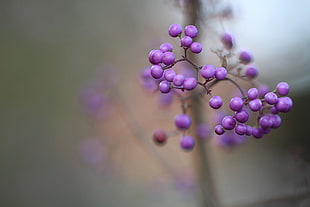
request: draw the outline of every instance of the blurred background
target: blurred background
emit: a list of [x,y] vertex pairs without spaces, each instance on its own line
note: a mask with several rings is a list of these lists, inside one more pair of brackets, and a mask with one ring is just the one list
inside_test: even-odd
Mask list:
[[[201,198],[196,178],[194,153],[181,151],[177,139],[172,139],[164,148],[153,145],[151,138],[154,129],[160,127],[172,129],[174,116],[181,111],[179,103],[174,101],[171,108],[158,105],[158,96],[147,92],[140,86],[139,75],[142,69],[148,66],[147,55],[150,50],[157,47],[164,41],[173,41],[168,36],[167,29],[173,23],[183,24],[185,4],[191,4],[190,0],[170,0],[94,1],[70,0],[65,1],[29,0],[25,1],[3,0],[0,4],[0,61],[1,75],[0,88],[1,92],[0,183],[0,206],[77,206],[199,206]],[[206,10],[202,19],[201,38],[204,47],[201,63],[209,62],[219,65],[210,50],[220,43],[217,35],[225,30],[235,33],[238,50],[244,48],[251,50],[260,73],[259,80],[274,88],[279,81],[287,81],[291,86],[290,96],[294,102],[293,110],[283,116],[283,126],[260,140],[249,139],[246,144],[233,148],[220,148],[213,139],[209,153],[214,184],[221,204],[225,206],[261,206],[257,202],[277,198],[281,203],[270,202],[262,206],[310,206],[303,192],[309,190],[310,166],[308,124],[310,92],[310,59],[308,49],[310,39],[308,1],[278,0],[268,1],[214,1],[205,1]]]

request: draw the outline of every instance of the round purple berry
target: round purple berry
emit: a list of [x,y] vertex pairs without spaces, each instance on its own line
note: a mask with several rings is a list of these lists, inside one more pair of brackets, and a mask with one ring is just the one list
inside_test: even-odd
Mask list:
[[243,105],[243,100],[239,97],[233,97],[230,101],[229,106],[231,110],[236,111],[240,111],[242,109]]
[[227,74],[227,70],[223,67],[220,67],[216,68],[215,74],[215,78],[219,80],[222,80],[226,78]]
[[198,54],[199,53],[202,51],[202,45],[198,42],[193,42],[190,46],[190,50],[194,53]]
[[161,66],[157,65],[152,65],[151,70],[151,74],[154,79],[160,79],[163,75],[164,72]]
[[164,65],[169,65],[174,63],[175,59],[174,53],[172,52],[166,52],[164,53],[163,54],[162,59],[162,63],[166,64]]
[[184,81],[183,86],[186,90],[192,90],[196,88],[197,84],[197,80],[195,78],[191,77],[188,77],[190,78],[186,78]]
[[175,119],[175,124],[178,129],[188,129],[191,125],[191,118],[186,114],[180,114],[176,116]]
[[252,135],[253,137],[258,139],[263,137],[264,133],[263,132],[260,128],[252,128]]
[[258,95],[259,93],[257,88],[250,88],[247,93],[249,99],[253,100],[254,99],[258,98]]
[[184,82],[185,78],[183,74],[178,74],[174,76],[173,80],[173,84],[176,86],[181,86]]
[[258,89],[259,93],[260,98],[261,97],[264,97],[266,93],[270,91],[269,86],[262,84],[264,85],[260,85]]
[[278,112],[277,108],[275,107],[277,106],[274,106],[270,108],[270,112],[273,114],[277,114]]
[[182,32],[182,28],[181,25],[177,24],[173,24],[169,27],[168,32],[171,37],[175,37],[179,36]]
[[246,68],[245,74],[248,78],[252,79],[257,77],[258,73],[258,72],[257,68],[253,66],[250,66]]
[[235,130],[236,134],[241,135],[245,135],[247,130],[247,128],[245,124],[238,124],[235,128]]
[[289,84],[285,82],[281,82],[277,85],[276,89],[279,94],[283,96],[287,95],[289,92],[289,88],[290,90]]
[[234,117],[238,122],[243,123],[247,122],[249,118],[249,112],[248,114],[247,110],[243,109],[242,110],[235,113]]
[[277,103],[278,101],[278,97],[275,93],[271,92],[269,92],[265,94],[264,98],[267,103],[272,105]]
[[176,73],[173,69],[168,69],[164,71],[164,77],[167,81],[172,82],[174,77],[175,77]]
[[150,63],[155,65],[160,63],[162,62],[163,52],[160,50],[151,50],[148,57],[150,62]]
[[159,90],[163,93],[169,93],[171,89],[170,84],[168,81],[164,80],[160,82],[159,86]]
[[201,76],[206,79],[209,79],[214,77],[215,76],[216,68],[212,65],[205,65],[201,68],[200,72]]
[[262,103],[260,99],[255,99],[249,102],[249,106],[250,110],[255,111],[253,112],[258,111],[262,108]]
[[245,133],[247,136],[251,136],[252,134],[253,128],[250,126],[246,126],[246,133]]
[[221,126],[222,125],[224,129],[230,130],[234,129],[236,124],[236,120],[231,116],[225,116],[222,120]]
[[226,32],[222,34],[221,37],[221,41],[224,46],[224,48],[228,50],[232,49],[232,48],[234,45],[233,36],[230,34]]
[[221,135],[225,133],[225,131],[222,125],[216,125],[215,128],[215,132],[217,135]]
[[166,52],[171,51],[173,50],[173,46],[169,43],[163,43],[162,45],[161,43],[160,49],[162,52]]
[[190,36],[188,37],[195,38],[198,34],[198,28],[197,30],[196,26],[192,25],[187,25],[184,30],[185,35]]
[[288,97],[281,97],[279,98],[278,99],[278,103],[277,101],[276,107],[279,112],[286,112],[290,111],[293,105],[292,99]]
[[159,144],[157,145],[162,145],[166,143],[168,137],[165,131],[161,129],[156,129],[153,134],[153,139],[154,143]]
[[262,116],[259,120],[259,122],[260,126],[264,129],[267,128],[271,128],[272,126],[272,121],[269,116],[265,115],[266,116]]
[[193,149],[195,145],[195,141],[193,137],[186,135],[187,136],[183,136],[180,141],[180,145],[182,149],[187,150],[191,150]]
[[213,96],[209,101],[210,108],[211,107],[214,109],[219,109],[223,104],[222,98],[219,96]]
[[190,47],[190,45],[191,45],[193,41],[191,37],[187,36],[185,36],[181,38],[180,43],[181,41],[181,46],[184,47]]
[[242,64],[247,64],[251,62],[253,58],[252,59],[252,54],[248,51],[241,51],[239,55],[239,59]]
[[280,116],[278,115],[271,115],[270,118],[272,122],[272,124],[271,128],[279,128],[281,126],[282,122],[282,120]]

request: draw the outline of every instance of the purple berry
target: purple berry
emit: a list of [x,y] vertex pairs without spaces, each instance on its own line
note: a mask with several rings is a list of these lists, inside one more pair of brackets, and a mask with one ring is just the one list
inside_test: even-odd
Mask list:
[[157,145],[162,145],[166,143],[168,137],[165,131],[161,129],[156,129],[153,134],[153,139],[154,143],[159,144]]
[[216,68],[212,65],[205,65],[201,68],[200,72],[201,76],[206,79],[209,79],[214,77],[215,76]]
[[279,112],[286,112],[290,111],[293,105],[292,99],[288,97],[281,97],[279,98],[278,99],[278,103],[277,101],[276,107]]
[[225,131],[222,125],[216,125],[215,129],[215,133],[219,135],[221,135],[225,133]]
[[177,74],[173,79],[173,84],[176,86],[181,86],[184,82],[185,78],[183,74]]
[[259,122],[260,126],[264,129],[273,127],[272,126],[272,121],[269,116],[265,115],[266,116],[262,116],[259,120]]
[[234,45],[233,36],[230,34],[226,32],[222,34],[221,37],[221,41],[224,46],[224,48],[228,50],[232,49],[232,48]]
[[258,139],[263,137],[264,134],[260,128],[253,128],[252,131],[252,135],[253,137]]
[[258,95],[259,93],[257,88],[250,88],[247,93],[249,99],[253,100],[254,99],[258,98]]
[[261,97],[264,97],[266,93],[270,91],[269,86],[265,85],[260,85],[258,89],[259,93],[260,98]]
[[262,103],[260,99],[255,99],[249,102],[249,106],[250,110],[255,111],[253,112],[258,111],[262,108]]
[[209,103],[210,107],[212,107],[214,109],[219,109],[223,104],[222,98],[219,96],[214,96],[210,99]]
[[202,45],[198,42],[193,42],[190,46],[190,50],[194,53],[198,54],[199,53],[202,51]]
[[202,123],[202,124],[197,125],[196,130],[196,134],[198,138],[202,139],[206,139],[210,138],[211,132],[211,131],[210,127],[206,124]]
[[163,75],[164,72],[161,66],[157,65],[152,65],[151,70],[151,74],[154,79],[160,79]]
[[174,63],[175,59],[174,53],[172,52],[165,52],[162,57],[162,63],[166,64],[164,65],[169,65]]
[[233,97],[230,101],[229,106],[231,110],[236,111],[240,111],[242,109],[243,105],[243,100],[239,97]]
[[161,43],[160,50],[164,53],[165,52],[172,51],[173,50],[173,46],[169,43],[163,43],[162,45]]
[[234,129],[236,124],[236,120],[231,116],[225,116],[222,120],[221,126],[222,125],[224,129],[230,130]]
[[242,51],[241,53],[240,51],[239,58],[240,62],[243,64],[247,64],[251,62],[253,58],[252,59],[252,54],[248,51]]
[[180,114],[176,116],[175,119],[175,124],[178,129],[188,129],[191,125],[191,118],[186,114]]
[[163,52],[159,50],[151,50],[148,57],[150,62],[150,63],[155,65],[160,63],[162,62]]
[[273,114],[277,114],[278,112],[277,108],[275,107],[277,106],[274,106],[270,108],[270,112]]
[[187,150],[192,150],[194,148],[195,144],[195,139],[194,141],[193,137],[187,135],[185,136],[184,136],[181,138],[180,145],[182,149]]
[[193,41],[191,37],[187,36],[185,36],[181,38],[180,43],[181,41],[181,46],[184,47],[190,47],[190,45],[191,45]]
[[250,66],[246,68],[245,74],[248,78],[252,79],[257,77],[258,73],[258,69],[257,68],[253,66]]
[[171,37],[175,37],[179,36],[182,32],[182,28],[181,25],[177,24],[173,24],[169,27],[168,32]]
[[264,98],[267,103],[272,105],[277,103],[278,101],[278,97],[275,93],[271,92],[269,92],[265,94]]
[[226,78],[227,74],[227,70],[223,67],[220,67],[216,68],[215,74],[215,78],[219,80],[222,80]]
[[185,35],[190,36],[188,37],[195,38],[198,34],[198,28],[197,30],[196,26],[192,25],[187,25],[184,30]]
[[186,90],[192,90],[196,88],[197,84],[197,80],[195,78],[191,77],[188,77],[190,78],[186,78],[184,81],[183,86]]
[[283,96],[287,95],[289,92],[290,87],[289,87],[288,83],[284,82],[280,82],[277,86],[276,88],[278,93]]
[[242,110],[235,113],[234,117],[238,122],[243,123],[247,122],[249,118],[249,113],[244,109],[242,109]]
[[245,124],[238,124],[235,128],[235,133],[239,135],[245,135],[246,134],[247,128]]
[[250,126],[246,126],[246,133],[245,133],[247,136],[251,136],[252,134],[253,128]]
[[175,71],[171,69],[168,69],[164,71],[164,76],[167,81],[172,82],[174,77],[175,77],[176,73]]
[[282,120],[280,116],[278,115],[271,115],[270,118],[272,122],[272,124],[271,128],[279,128],[281,126],[282,122]]
[[170,84],[168,81],[164,80],[160,82],[159,86],[159,90],[163,93],[169,93],[171,89]]

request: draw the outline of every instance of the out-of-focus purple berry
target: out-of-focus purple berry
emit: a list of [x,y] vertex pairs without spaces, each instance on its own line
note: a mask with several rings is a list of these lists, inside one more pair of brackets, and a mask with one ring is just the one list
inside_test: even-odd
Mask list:
[[227,70],[223,67],[220,67],[216,68],[215,74],[215,78],[218,80],[222,80],[226,78],[227,74]]
[[177,74],[173,79],[173,84],[176,86],[181,86],[184,82],[185,78],[183,74]]
[[192,90],[196,88],[197,84],[197,80],[195,78],[191,77],[188,77],[190,78],[186,78],[184,81],[183,86],[186,90]]
[[175,37],[179,36],[182,32],[182,28],[181,25],[177,24],[173,24],[169,27],[168,32],[171,37]]
[[259,86],[258,89],[259,93],[259,97],[264,97],[266,93],[270,91],[270,90],[269,86],[263,84]]
[[215,76],[216,68],[212,65],[205,65],[201,68],[200,72],[201,76],[206,79],[209,79],[214,77]]
[[263,129],[267,128],[271,128],[272,126],[272,121],[269,116],[263,116],[259,119],[259,123],[260,125]]
[[191,45],[193,41],[191,37],[187,36],[185,36],[181,38],[180,42],[182,47],[190,47],[190,45]]
[[245,71],[246,78],[247,77],[251,79],[256,78],[258,75],[258,69],[256,67],[252,66],[248,66]]
[[270,112],[273,114],[277,114],[278,112],[277,108],[275,107],[277,106],[274,106],[270,108]]
[[169,93],[171,89],[170,84],[168,81],[164,80],[160,82],[159,86],[159,90],[163,93]]
[[158,101],[160,105],[165,107],[170,106],[171,102],[172,103],[174,95],[174,92],[173,94],[171,90],[170,92],[166,93],[160,93],[158,97]]
[[162,45],[161,43],[160,49],[163,53],[166,52],[170,51],[170,53],[173,49],[173,46],[169,43],[163,43]]
[[211,107],[214,109],[219,109],[223,104],[222,98],[219,96],[213,96],[209,101],[210,108]]
[[272,122],[272,124],[271,128],[279,128],[281,126],[282,122],[282,120],[280,116],[278,115],[271,115],[270,118]]
[[166,133],[163,129],[156,129],[153,134],[153,139],[154,143],[159,144],[157,145],[162,145],[166,143],[168,137]]
[[188,37],[195,38],[198,34],[198,28],[197,30],[196,26],[192,25],[187,25],[184,30],[185,35],[190,36]]
[[162,63],[166,64],[164,65],[169,65],[174,63],[175,59],[174,53],[172,52],[165,52],[162,57]]
[[292,99],[289,97],[281,97],[279,98],[278,99],[278,103],[277,101],[276,107],[279,112],[289,112],[291,109],[293,105]]
[[163,75],[164,72],[161,66],[159,65],[152,65],[151,70],[151,74],[154,79],[160,79]]
[[246,142],[247,138],[247,137],[243,135],[239,135],[237,134],[233,131],[228,131],[223,135],[218,137],[218,144],[222,147],[228,147],[230,148],[238,146]]
[[182,149],[187,150],[191,150],[193,149],[195,145],[195,141],[194,138],[188,135],[186,135],[182,137],[180,141],[180,145]]
[[246,134],[247,136],[251,136],[252,134],[253,128],[250,126],[246,126]]
[[202,123],[198,125],[197,124],[196,130],[196,134],[198,138],[203,139],[207,139],[211,137],[211,130],[209,126],[206,124]]
[[258,139],[262,138],[264,134],[261,129],[262,128],[252,128],[252,135],[253,137]]
[[245,124],[238,124],[235,128],[235,130],[236,134],[241,135],[242,135],[246,134],[247,128]]
[[160,63],[162,62],[163,52],[160,50],[151,50],[148,57],[150,62],[150,63],[155,65]]
[[202,47],[201,43],[197,42],[193,42],[190,46],[190,50],[194,53],[198,54],[199,53],[202,51]]
[[222,34],[221,37],[221,41],[225,49],[230,50],[233,48],[234,44],[233,36],[230,34],[226,32]]
[[252,54],[248,51],[241,51],[239,55],[239,59],[242,64],[246,64],[250,63],[253,59]]
[[176,116],[175,119],[175,126],[179,129],[188,129],[191,125],[191,118],[186,114],[180,114]]
[[140,80],[142,87],[148,90],[155,90],[153,89],[157,88],[158,84],[154,78],[153,78],[151,74],[151,70],[150,67],[147,67],[143,69],[140,73]]
[[175,77],[176,73],[173,69],[168,69],[164,71],[164,76],[167,81],[172,82],[174,77]]
[[259,93],[257,88],[250,88],[247,93],[249,99],[253,100],[254,99],[258,98],[258,95]]
[[242,110],[235,113],[234,117],[238,122],[243,123],[247,122],[249,118],[249,112],[248,114],[247,110],[243,109]]
[[216,125],[215,128],[215,132],[217,135],[221,135],[225,133],[225,131],[222,125]]
[[276,89],[279,94],[283,96],[288,95],[289,91],[290,88],[288,83],[284,82],[280,82],[277,86]]
[[224,129],[230,130],[234,129],[236,124],[236,120],[231,116],[225,116],[222,120],[221,125],[222,125]]
[[255,99],[249,102],[249,106],[250,110],[256,112],[254,111],[259,111],[262,107],[262,103],[260,99]]
[[277,103],[278,101],[278,97],[275,93],[271,92],[269,92],[265,94],[264,98],[267,103],[272,105]]
[[236,111],[240,111],[242,109],[243,105],[243,100],[239,97],[233,97],[230,101],[229,106],[231,110]]

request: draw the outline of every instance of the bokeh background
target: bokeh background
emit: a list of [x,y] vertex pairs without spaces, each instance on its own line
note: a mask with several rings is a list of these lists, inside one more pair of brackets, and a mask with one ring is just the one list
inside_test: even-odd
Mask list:
[[[171,140],[166,147],[156,147],[151,141],[151,134],[156,127],[173,128],[172,118],[180,111],[179,103],[175,102],[172,108],[158,107],[157,96],[148,93],[140,87],[139,72],[148,65],[147,56],[150,49],[157,47],[163,41],[170,41],[166,31],[171,23],[184,23],[183,8],[187,1],[150,0],[114,1],[93,1],[71,0],[64,1],[30,0],[25,1],[3,0],[0,4],[0,63],[1,73],[0,90],[1,126],[0,149],[0,206],[77,206],[194,206],[200,204],[195,174],[193,154],[179,150],[178,139]],[[283,117],[283,126],[261,140],[250,139],[245,145],[232,149],[223,149],[214,144],[210,151],[214,181],[221,203],[226,206],[236,206],[271,198],[295,196],[309,188],[310,161],[308,132],[310,63],[308,48],[310,44],[310,31],[308,27],[310,20],[309,5],[308,1],[252,1],[239,0],[235,1],[210,1],[214,7],[207,7],[208,12],[233,11],[229,18],[218,17],[204,20],[202,30],[205,59],[217,64],[209,50],[219,44],[217,34],[225,29],[235,33],[238,48],[248,48],[254,53],[256,63],[260,70],[260,81],[267,83],[272,89],[279,81],[287,81],[291,86],[291,96],[295,104],[293,110]],[[86,110],[83,98],[93,96],[93,88],[102,93],[95,95],[94,102],[105,105],[103,109]],[[302,201],[287,200],[279,206],[309,206],[309,202],[303,197]]]

